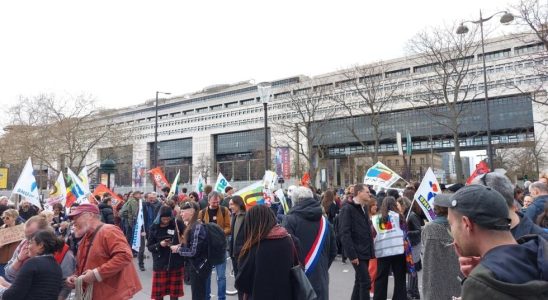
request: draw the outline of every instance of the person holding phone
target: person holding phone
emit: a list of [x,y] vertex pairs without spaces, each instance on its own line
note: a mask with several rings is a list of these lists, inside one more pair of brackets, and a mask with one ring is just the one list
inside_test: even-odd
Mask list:
[[183,286],[183,268],[184,258],[177,254],[173,254],[169,246],[180,243],[180,237],[185,229],[184,223],[174,218],[171,207],[167,206],[162,206],[159,211],[159,222],[152,224],[148,238],[147,244],[149,250],[152,254],[153,262],[153,274],[151,298],[157,300],[169,295],[170,299],[177,299],[184,295]]

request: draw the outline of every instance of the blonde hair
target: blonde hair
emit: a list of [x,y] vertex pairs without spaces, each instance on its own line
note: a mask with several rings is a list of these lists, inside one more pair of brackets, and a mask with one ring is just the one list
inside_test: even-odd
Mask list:
[[19,217],[19,214],[17,210],[13,209],[7,209],[2,213],[2,217],[8,216],[9,217],[16,219]]

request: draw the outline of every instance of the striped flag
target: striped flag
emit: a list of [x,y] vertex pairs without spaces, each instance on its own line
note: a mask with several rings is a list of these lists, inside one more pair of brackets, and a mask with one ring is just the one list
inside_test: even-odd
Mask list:
[[264,189],[262,180],[257,182],[246,187],[240,190],[233,195],[240,195],[244,201],[247,209],[251,208],[252,206],[264,204],[265,200],[264,199]]

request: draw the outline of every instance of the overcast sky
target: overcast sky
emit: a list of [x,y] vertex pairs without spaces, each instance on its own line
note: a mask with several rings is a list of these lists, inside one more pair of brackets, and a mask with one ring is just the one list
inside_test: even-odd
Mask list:
[[406,43],[413,35],[429,26],[434,26],[466,19],[477,19],[481,8],[487,15],[506,8],[510,0],[462,0],[332,1],[258,1],[119,1],[20,1],[0,1],[0,105],[4,108],[17,102],[19,96],[32,96],[42,93],[53,93],[60,97],[85,93],[95,96],[100,106],[114,108],[138,104],[154,97],[157,90],[170,92],[177,95],[200,90],[209,85],[249,80],[268,81],[301,74],[311,76],[334,71],[353,65],[404,56]]

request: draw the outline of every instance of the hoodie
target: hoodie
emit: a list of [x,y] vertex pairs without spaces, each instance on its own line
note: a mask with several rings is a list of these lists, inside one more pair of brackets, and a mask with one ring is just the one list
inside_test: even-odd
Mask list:
[[519,224],[510,230],[515,239],[517,240],[523,236],[531,234],[537,234],[545,239],[548,239],[548,232],[544,231],[541,227],[535,224],[527,217],[521,212],[516,212],[520,219]]
[[499,300],[512,299],[526,299],[530,300],[541,299],[548,299],[548,241],[536,235],[527,235],[518,240],[519,245],[505,245],[496,247],[487,252],[482,258],[481,263],[472,272],[463,285],[462,294],[462,299],[495,299]]
[[[314,198],[306,198],[296,202],[284,219],[282,225],[286,228],[289,233],[297,238],[299,242],[298,253],[299,251],[299,259],[303,265],[305,258],[312,248],[318,234],[320,227],[320,221],[323,215],[321,206],[319,201]],[[318,300],[328,299],[329,293],[328,287],[329,285],[329,268],[337,253],[337,249],[334,232],[331,225],[328,222],[327,234],[317,262],[306,274],[318,297]]]

